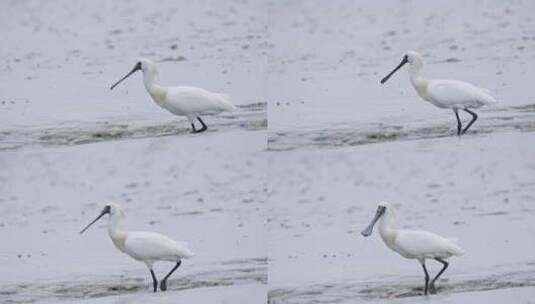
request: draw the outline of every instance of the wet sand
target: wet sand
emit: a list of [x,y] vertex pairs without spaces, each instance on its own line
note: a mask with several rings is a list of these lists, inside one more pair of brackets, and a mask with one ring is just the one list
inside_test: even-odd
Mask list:
[[[200,134],[193,134],[189,124],[179,119],[169,118],[163,121],[151,121],[142,123],[125,121],[121,123],[108,122],[78,123],[63,124],[51,127],[29,127],[0,130],[0,151],[14,151],[24,149],[36,149],[50,147],[68,146],[110,141],[119,141],[146,138],[153,138],[169,136],[196,136]],[[207,133],[223,132],[242,129],[251,131],[267,129],[266,108],[265,103],[238,106],[238,110],[231,113],[209,116],[204,119],[210,124]]]
[[[448,122],[432,123],[390,124],[381,122],[365,124],[353,123],[339,124],[335,127],[325,129],[303,128],[269,133],[269,149],[273,151],[285,151],[299,149],[313,150],[318,149],[333,149],[341,147],[381,143],[385,142],[415,140],[451,137],[456,137],[456,122],[452,121]],[[480,111],[481,115],[477,121],[477,125],[467,133],[464,137],[483,135],[491,136],[495,133],[518,131],[523,132],[535,132],[535,106],[531,105],[489,109]]]
[[[269,286],[269,303],[360,303],[389,301],[395,303],[450,303],[525,302],[534,291],[535,261],[532,223],[535,185],[533,147],[535,119],[530,78],[535,76],[535,54],[526,51],[535,45],[535,29],[532,25],[533,2],[467,1],[441,1],[425,6],[413,1],[388,0],[364,5],[353,1],[336,1],[336,5],[320,1],[277,2],[272,5],[270,35],[274,47],[269,54],[268,94],[269,122],[268,135],[270,191],[268,210]],[[370,222],[379,201],[388,201],[398,207],[400,228],[424,229],[459,240],[467,255],[451,259],[450,267],[438,283],[439,295],[422,297],[423,273],[418,263],[404,259],[388,249],[377,234],[365,239],[359,233]],[[477,110],[479,118],[465,136],[457,137],[455,117],[451,110],[441,110],[420,99],[411,85],[405,67],[382,86],[378,81],[398,64],[406,50],[419,50],[424,56],[423,75],[429,79],[456,79],[470,82],[490,90],[498,101],[497,105]],[[430,262],[431,273],[437,273],[441,266]],[[469,119],[461,113],[464,123]]]
[[[55,1],[7,1],[0,4],[0,31],[5,38],[0,53],[0,243],[11,245],[1,249],[0,303],[165,303],[170,302],[231,303],[284,303],[421,303],[480,303],[529,302],[535,291],[535,250],[533,221],[535,192],[534,134],[535,122],[531,83],[535,73],[533,1],[442,1],[427,7],[411,1],[389,0],[363,5],[353,1],[249,1],[162,2],[156,7],[145,1]],[[129,228],[156,231],[188,242],[197,256],[185,262],[169,282],[169,292],[152,294],[147,268],[114,250],[102,222],[80,237],[77,232],[94,217],[106,200],[116,200],[127,207]],[[422,298],[423,275],[417,262],[405,260],[386,248],[376,233],[366,240],[359,233],[373,216],[377,202],[384,200],[396,204],[402,228],[426,229],[459,240],[467,255],[450,260],[452,265],[437,284],[439,295]],[[438,109],[418,98],[403,70],[383,86],[377,82],[398,63],[405,51],[411,49],[421,50],[425,59],[424,73],[427,77],[465,80],[491,90],[500,103],[479,111],[479,120],[464,137],[454,136],[455,118],[451,111]],[[203,134],[190,134],[188,120],[168,114],[149,99],[138,74],[111,92],[109,86],[131,69],[138,57],[149,57],[160,65],[162,84],[193,85],[229,94],[238,111],[205,118],[210,130]],[[171,265],[158,263],[156,271],[161,276]],[[434,274],[440,266],[429,264]]]
[[[383,86],[378,81],[398,64],[406,50],[417,50],[424,55],[423,75],[429,79],[453,79],[466,81],[490,90],[499,102],[494,106],[479,111],[479,120],[470,130],[475,133],[506,132],[516,128],[526,131],[533,131],[533,99],[531,79],[535,76],[535,55],[527,49],[535,47],[535,32],[531,12],[535,9],[533,1],[508,2],[494,1],[440,1],[427,6],[410,1],[389,0],[363,5],[353,1],[336,1],[336,5],[319,1],[276,2],[272,5],[270,35],[273,48],[269,53],[269,73],[267,88],[269,104],[269,133],[270,149],[279,150],[356,145],[386,141],[440,137],[453,135],[457,126],[452,110],[438,109],[418,96],[410,83],[406,67],[399,71]],[[461,117],[466,123],[470,117],[461,112]]]
[[[262,73],[265,67],[267,9],[262,1],[161,2],[157,5],[144,1],[8,1],[0,3],[0,32],[4,38],[0,52],[0,239],[3,244],[0,259],[4,274],[0,280],[0,303],[114,303],[183,301],[210,303],[242,303],[247,298],[256,303],[265,303],[267,286],[267,263],[262,212],[265,201],[265,184],[267,111]],[[145,266],[118,252],[110,241],[103,221],[81,236],[77,232],[97,214],[107,200],[117,201],[127,209],[127,225],[129,229],[155,231],[188,243],[197,256],[185,262],[170,279],[166,293],[152,295],[150,276]],[[143,86],[140,74],[135,75],[111,92],[109,86],[129,71],[140,56],[157,61],[163,85],[192,85],[227,94],[238,108],[235,112],[203,117],[210,130],[202,134],[191,134],[186,118],[173,116],[153,103]],[[161,278],[173,265],[156,263],[156,273]]]
[[[300,150],[270,153],[270,192],[268,209],[270,259],[269,266],[270,303],[317,303],[368,301],[402,298],[422,299],[423,273],[418,263],[401,257],[387,248],[376,231],[370,238],[363,238],[360,233],[374,216],[377,203],[384,200],[393,203],[398,210],[399,228],[429,230],[446,237],[457,238],[466,252],[465,256],[451,258],[448,270],[437,284],[441,299],[450,294],[454,300],[456,294],[474,294],[474,301],[487,291],[521,287],[533,290],[535,274],[533,227],[535,176],[533,133],[511,132],[431,139],[391,142],[334,149]],[[432,274],[440,271],[440,264],[431,262],[427,264]]]
[[[170,292],[195,289],[201,293],[204,287],[240,286],[245,292],[250,287],[267,284],[267,261],[264,237],[265,169],[265,131],[244,131],[238,130],[221,133],[207,133],[202,136],[176,136],[107,142],[25,151],[3,152],[0,161],[1,199],[0,239],[11,246],[3,247],[0,259],[6,275],[0,281],[0,299],[10,302],[69,301],[90,298],[107,298],[111,303],[118,294],[150,294],[150,276],[144,264],[134,261],[115,249],[107,234],[105,220],[82,235],[77,234],[81,228],[94,218],[107,200],[120,202],[127,210],[127,227],[132,230],[144,230],[160,232],[175,239],[187,242],[197,256],[185,261],[168,283]],[[172,266],[168,263],[156,264],[156,272],[161,277]]]

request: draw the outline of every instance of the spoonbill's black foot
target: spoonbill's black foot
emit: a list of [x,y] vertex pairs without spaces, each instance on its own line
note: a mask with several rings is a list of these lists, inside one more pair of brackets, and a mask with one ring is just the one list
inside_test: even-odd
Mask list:
[[200,133],[201,133],[207,130],[207,128],[200,128],[202,129],[192,131],[193,134]]
[[430,284],[429,289],[429,293],[434,294],[438,293],[437,292],[434,284],[432,284],[434,283]]
[[204,125],[201,127],[202,128],[197,130],[194,125],[193,123],[192,125],[192,132],[190,132],[194,134],[197,133],[201,133],[207,130],[208,129],[206,125]]
[[461,133],[461,135],[463,135],[467,132],[468,128],[468,127],[464,129]]
[[167,289],[167,284],[166,280],[162,280],[160,283],[160,287],[161,291],[166,291]]

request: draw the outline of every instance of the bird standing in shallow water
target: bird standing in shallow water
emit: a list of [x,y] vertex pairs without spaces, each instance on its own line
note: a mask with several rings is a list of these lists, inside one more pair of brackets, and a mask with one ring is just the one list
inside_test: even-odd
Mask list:
[[[159,73],[157,65],[153,62],[147,59],[140,59],[128,74],[111,86],[111,91],[121,82],[140,69],[143,73],[143,79],[145,88],[156,104],[175,115],[186,116],[190,122],[193,133],[199,133],[207,130],[207,126],[201,118],[200,114],[216,114],[225,111],[232,111],[237,108],[228,101],[228,96],[221,94],[211,92],[201,88],[186,86],[163,86],[159,84]],[[194,120],[198,120],[202,127],[200,129],[196,129]]]
[[176,264],[160,283],[160,288],[163,292],[167,290],[167,280],[171,275],[181,264],[182,259],[192,257],[193,255],[186,243],[175,241],[161,234],[150,232],[133,232],[124,230],[124,224],[125,214],[122,208],[118,204],[112,203],[108,203],[101,212],[98,217],[85,227],[80,233],[81,234],[86,231],[89,227],[105,215],[109,213],[108,226],[108,233],[116,248],[136,260],[144,262],[150,271],[153,282],[153,289],[156,293],[158,286],[158,282],[153,269],[153,264],[158,261],[164,261],[175,262]]
[[[385,202],[381,202],[378,207],[375,216],[369,225],[361,233],[365,238],[372,234],[374,225],[379,221],[379,231],[382,238],[387,247],[408,259],[417,259],[422,266],[425,274],[425,281],[424,294],[428,295],[428,288],[431,293],[436,293],[435,284],[436,280],[442,275],[449,265],[447,259],[453,256],[459,256],[464,254],[464,250],[459,247],[454,241],[426,231],[414,230],[404,230],[396,228],[395,212],[392,206]],[[429,282],[429,276],[425,262],[426,259],[433,259],[443,264],[443,267],[437,275]]]
[[[421,70],[423,66],[423,59],[421,55],[414,51],[409,51],[403,58],[400,64],[391,72],[381,80],[382,85],[398,70],[407,63],[409,63],[409,73],[411,82],[420,97],[440,108],[448,108],[454,111],[457,121],[457,135],[463,135],[478,118],[477,114],[470,109],[476,109],[488,105],[496,103],[495,98],[491,96],[487,89],[480,88],[466,82],[454,80],[427,80],[421,76]],[[472,119],[464,129],[462,129],[462,124],[457,111],[463,110],[471,115]]]

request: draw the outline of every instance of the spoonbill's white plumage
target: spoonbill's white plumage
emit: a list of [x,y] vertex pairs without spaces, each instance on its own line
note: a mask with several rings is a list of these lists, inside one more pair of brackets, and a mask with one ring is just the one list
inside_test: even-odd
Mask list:
[[[430,292],[435,294],[435,282],[446,269],[449,264],[446,260],[452,256],[458,256],[464,254],[464,250],[459,247],[455,241],[440,236],[430,232],[417,230],[404,230],[396,228],[395,212],[393,208],[390,204],[384,202],[379,204],[376,214],[371,223],[361,232],[363,236],[367,237],[372,234],[374,225],[379,221],[379,231],[382,238],[387,247],[408,259],[417,259],[422,265],[425,275],[425,283],[424,294],[427,295],[429,287]],[[429,276],[425,262],[426,259],[433,259],[443,264],[441,271],[429,282]]]
[[[496,101],[494,97],[490,95],[490,91],[486,89],[477,87],[469,83],[455,80],[428,80],[421,76],[421,70],[423,66],[423,59],[421,55],[414,51],[409,51],[403,58],[400,64],[390,73],[381,80],[382,85],[398,70],[407,63],[409,63],[409,73],[411,82],[420,97],[438,107],[450,109],[454,111],[457,121],[457,134],[460,135],[464,134],[476,120],[478,116],[472,109],[476,109],[486,105],[494,104]],[[458,111],[463,110],[472,115],[472,119],[463,130]]]
[[[191,123],[193,134],[207,130],[207,126],[200,117],[201,114],[216,114],[225,111],[232,111],[237,108],[229,102],[227,94],[214,93],[201,88],[188,86],[163,86],[159,84],[159,71],[157,65],[153,62],[147,59],[140,59],[128,74],[111,86],[112,90],[122,81],[140,69],[143,73],[143,80],[145,88],[156,104],[175,115],[186,116]],[[196,130],[195,123],[197,119],[202,125],[201,129]]]
[[186,243],[175,241],[161,234],[150,232],[138,232],[126,231],[124,227],[125,213],[119,205],[112,203],[108,203],[104,208],[96,219],[86,226],[80,233],[81,234],[86,231],[89,227],[105,215],[109,213],[108,226],[108,233],[116,248],[136,260],[144,262],[150,271],[153,282],[153,288],[155,293],[157,291],[158,283],[157,279],[153,270],[153,263],[160,261],[165,261],[177,263],[160,283],[160,289],[163,291],[167,290],[167,279],[181,264],[182,259],[193,257],[193,254]]

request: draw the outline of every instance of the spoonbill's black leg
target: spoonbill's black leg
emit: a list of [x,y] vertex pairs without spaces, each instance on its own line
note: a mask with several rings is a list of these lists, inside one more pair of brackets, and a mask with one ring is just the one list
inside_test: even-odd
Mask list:
[[166,291],[167,289],[167,280],[176,269],[181,265],[181,261],[178,261],[174,267],[171,270],[163,279],[160,284],[160,288],[162,291]]
[[196,133],[201,132],[197,130],[195,126],[195,116],[192,116],[188,115],[187,117],[191,125],[192,129],[192,133]]
[[436,258],[434,259],[443,264],[443,268],[440,271],[432,280],[430,286],[430,292],[434,294],[435,293],[436,293],[435,285],[435,281],[442,275],[444,271],[448,268],[449,264],[448,262],[440,258]]
[[426,268],[425,261],[421,262],[425,275],[425,280],[424,295],[426,295],[428,294],[428,290],[429,276],[428,272]]
[[153,281],[153,286],[154,292],[158,292],[157,291],[158,282],[153,270],[151,268],[150,270]]
[[461,135],[462,126],[461,121],[459,117],[458,110],[456,109],[454,109],[454,112],[456,116],[457,122],[457,135]]
[[462,132],[462,134],[465,134],[466,132],[475,121],[477,120],[478,116],[475,112],[472,111],[467,108],[466,108],[463,110],[472,115],[472,119]]
[[202,127],[199,131],[198,129],[199,134],[201,132],[203,132],[207,130],[207,126],[206,125],[203,121],[198,115],[197,117],[196,117],[198,121],[202,124]]
[[197,133],[197,131],[195,127],[194,123],[191,123],[192,131],[192,133]]

